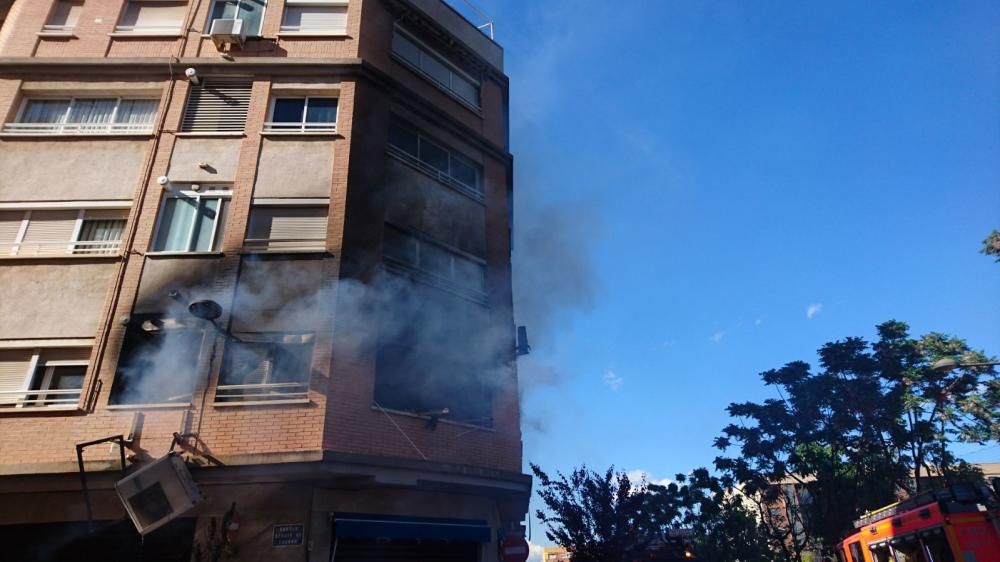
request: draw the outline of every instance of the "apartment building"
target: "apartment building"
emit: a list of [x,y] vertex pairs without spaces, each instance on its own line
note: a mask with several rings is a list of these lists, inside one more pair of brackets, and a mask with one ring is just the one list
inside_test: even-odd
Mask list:
[[505,537],[521,534],[532,481],[522,471],[511,283],[512,163],[508,140],[508,85],[501,48],[480,27],[440,0],[0,0],[0,419],[0,532],[6,560],[32,560],[498,560]]

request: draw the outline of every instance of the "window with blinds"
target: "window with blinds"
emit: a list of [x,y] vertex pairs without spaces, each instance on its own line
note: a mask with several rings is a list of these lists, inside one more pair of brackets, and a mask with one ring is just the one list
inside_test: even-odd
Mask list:
[[39,257],[65,255],[118,255],[127,217],[127,209],[45,210],[36,209],[23,211],[0,211],[0,257]]
[[0,350],[0,408],[69,407],[76,407],[79,402],[88,366],[90,347],[82,348],[52,348]]
[[297,251],[323,251],[325,247],[327,224],[327,206],[272,206],[254,205],[251,210],[245,246],[248,250],[266,252]]
[[94,98],[75,97],[71,98],[34,98],[25,100],[15,122],[4,124],[3,133],[40,135],[147,134],[151,133],[159,102],[155,99],[129,98]]
[[286,7],[280,31],[288,33],[308,33],[337,35],[347,33],[347,0],[286,0]]
[[182,132],[244,132],[252,87],[251,79],[233,78],[205,78],[199,86],[192,86],[185,108],[182,126]]
[[216,403],[270,402],[308,399],[308,383],[310,379],[314,335],[309,333],[295,334],[273,333],[236,333],[226,344],[220,383],[217,389]]
[[183,22],[187,9],[187,1],[153,0],[130,0],[126,6],[116,28],[116,32],[123,33],[150,34],[179,34],[183,26]]

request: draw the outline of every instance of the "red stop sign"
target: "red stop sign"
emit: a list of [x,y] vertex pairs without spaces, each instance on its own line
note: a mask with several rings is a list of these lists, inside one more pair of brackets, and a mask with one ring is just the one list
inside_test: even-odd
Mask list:
[[501,553],[503,562],[526,562],[529,555],[529,547],[527,542],[523,536],[511,534],[505,537],[502,544]]

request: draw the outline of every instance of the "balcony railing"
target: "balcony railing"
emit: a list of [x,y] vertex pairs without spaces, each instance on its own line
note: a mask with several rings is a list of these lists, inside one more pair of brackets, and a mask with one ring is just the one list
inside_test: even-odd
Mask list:
[[219,385],[216,394],[216,403],[222,403],[238,405],[287,403],[308,401],[308,383],[291,383],[263,383],[253,384]]
[[308,238],[267,238],[263,239],[245,239],[244,244],[244,250],[250,252],[271,252],[294,251],[312,251],[321,252],[325,250],[326,239]]
[[81,393],[81,389],[22,390],[8,390],[0,391],[0,408],[16,407],[27,408],[38,408],[73,407],[79,403]]
[[470,23],[486,35],[492,40],[495,40],[494,33],[494,20],[481,9],[469,0],[445,0],[445,2]]
[[151,134],[154,126],[150,123],[6,123],[3,128],[4,133],[13,134],[36,135],[65,135],[118,134]]
[[283,122],[264,122],[264,132],[313,132],[336,133],[337,130],[336,123],[310,122],[295,123]]
[[0,258],[25,257],[39,257],[73,255],[117,255],[121,244],[121,240],[108,240],[102,241],[52,242],[24,242],[14,245],[8,253],[0,252]]

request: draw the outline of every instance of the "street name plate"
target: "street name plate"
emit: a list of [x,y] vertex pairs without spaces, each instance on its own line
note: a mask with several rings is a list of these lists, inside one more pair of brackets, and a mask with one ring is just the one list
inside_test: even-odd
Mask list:
[[272,544],[273,547],[301,546],[304,540],[304,525],[298,524],[292,524],[290,525],[276,525],[273,527]]

